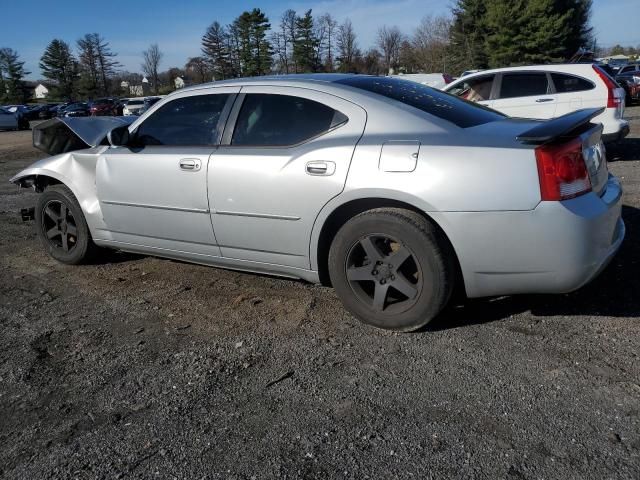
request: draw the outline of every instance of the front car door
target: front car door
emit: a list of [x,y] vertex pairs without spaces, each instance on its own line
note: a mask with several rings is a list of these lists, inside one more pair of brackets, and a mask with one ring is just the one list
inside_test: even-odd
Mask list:
[[96,173],[97,192],[106,228],[100,235],[113,242],[162,250],[166,254],[173,252],[220,256],[209,215],[209,203],[207,193],[207,170],[209,158],[219,143],[224,126],[224,122],[239,88],[223,87],[204,91],[195,90],[161,104],[131,127],[132,137],[131,146],[110,148],[98,159]]
[[363,133],[366,121],[366,112],[360,107],[339,97],[305,88],[269,86],[250,86],[243,88],[235,103],[221,145],[211,159],[209,170],[209,196],[212,209],[211,218],[223,256],[234,259],[308,269],[311,230],[318,214],[324,205],[343,190],[354,149]]
[[549,119],[555,116],[557,97],[553,90],[553,87],[547,72],[510,72],[501,74],[497,79],[497,95],[493,101],[492,108],[512,117],[540,119]]
[[447,92],[464,99],[475,102],[488,107],[492,107],[492,92],[495,75],[489,74],[460,79],[450,87],[446,89]]

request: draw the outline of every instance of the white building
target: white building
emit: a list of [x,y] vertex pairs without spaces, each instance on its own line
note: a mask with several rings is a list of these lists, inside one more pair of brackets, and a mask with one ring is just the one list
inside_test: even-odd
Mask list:
[[49,89],[44,85],[40,83],[35,87],[34,92],[34,97],[37,99],[45,99],[47,98],[49,93]]
[[185,83],[184,79],[180,77],[176,77],[174,80],[175,90],[180,89],[185,87]]

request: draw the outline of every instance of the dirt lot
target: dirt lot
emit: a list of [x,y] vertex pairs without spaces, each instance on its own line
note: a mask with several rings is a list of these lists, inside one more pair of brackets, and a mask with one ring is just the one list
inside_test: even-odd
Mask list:
[[527,296],[469,301],[446,312],[426,332],[394,335],[362,326],[344,311],[332,290],[303,283],[115,253],[90,266],[68,267],[51,260],[37,243],[33,223],[23,223],[16,212],[34,204],[34,194],[6,183],[9,177],[41,155],[30,146],[30,132],[0,132],[0,478],[220,478],[243,479],[284,478],[559,478],[640,478],[640,169],[640,106],[626,112],[634,122],[632,137],[610,152],[610,169],[623,179],[628,235],[621,253],[598,280],[575,294],[556,296]]

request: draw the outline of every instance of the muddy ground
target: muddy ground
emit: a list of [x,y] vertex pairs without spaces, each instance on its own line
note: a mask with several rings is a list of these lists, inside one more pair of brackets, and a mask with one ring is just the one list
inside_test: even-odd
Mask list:
[[37,242],[33,222],[22,223],[18,210],[34,204],[34,194],[7,184],[8,178],[41,155],[30,146],[30,132],[0,132],[0,477],[25,479],[202,478],[258,479],[277,478],[410,478],[619,479],[640,477],[640,168],[640,106],[627,111],[634,124],[632,137],[610,152],[610,169],[623,179],[627,237],[621,252],[600,278],[577,293],[557,296],[525,296],[469,301],[446,312],[425,331],[414,334],[392,334],[361,325],[344,311],[332,290],[298,282],[117,253],[88,266],[68,267],[51,260]]

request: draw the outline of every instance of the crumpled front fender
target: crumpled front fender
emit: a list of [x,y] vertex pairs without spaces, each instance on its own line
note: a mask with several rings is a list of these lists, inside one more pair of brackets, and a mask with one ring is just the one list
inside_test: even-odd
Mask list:
[[[96,172],[96,165],[99,155],[109,147],[103,146],[93,148],[60,154],[36,162],[10,179],[11,182],[24,187],[35,186],[39,185],[39,178],[48,177],[62,183],[70,189],[80,204],[90,229],[93,233],[95,228],[105,228],[97,195],[95,176]],[[48,184],[48,180],[41,183]]]

